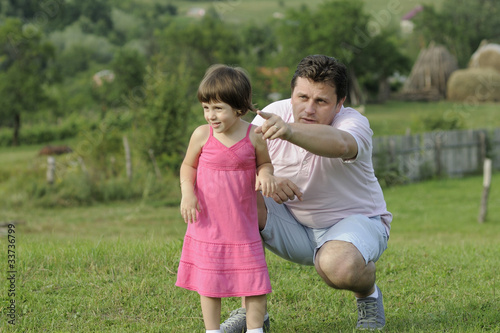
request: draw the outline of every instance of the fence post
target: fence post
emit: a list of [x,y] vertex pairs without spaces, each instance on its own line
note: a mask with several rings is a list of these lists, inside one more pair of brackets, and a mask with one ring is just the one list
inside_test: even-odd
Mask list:
[[47,167],[47,171],[46,175],[47,183],[51,185],[54,183],[55,177],[55,158],[52,156],[48,156],[47,159],[48,166]]
[[487,158],[484,161],[484,165],[483,170],[484,174],[483,179],[483,190],[481,202],[480,210],[478,218],[478,222],[481,223],[485,222],[486,217],[487,213],[487,207],[489,192],[490,189],[492,172],[491,167],[491,159]]
[[479,132],[480,158],[480,162],[482,162],[485,160],[486,156],[486,137],[484,132],[482,131]]
[[442,142],[440,134],[436,135],[435,148],[436,169],[436,173],[438,177],[440,177],[442,172],[441,154],[442,146]]
[[389,140],[389,147],[390,165],[392,165],[395,163],[396,159],[395,155],[396,155],[395,147],[395,143],[394,138],[391,137]]

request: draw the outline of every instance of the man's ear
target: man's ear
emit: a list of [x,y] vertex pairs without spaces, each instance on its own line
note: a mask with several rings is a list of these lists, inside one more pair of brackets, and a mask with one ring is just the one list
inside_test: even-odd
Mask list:
[[344,97],[337,103],[340,104],[341,107],[344,103],[347,97],[347,96]]

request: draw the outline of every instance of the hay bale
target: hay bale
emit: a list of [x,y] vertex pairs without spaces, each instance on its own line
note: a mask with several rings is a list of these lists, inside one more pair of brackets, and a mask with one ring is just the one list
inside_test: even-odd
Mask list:
[[413,67],[409,77],[404,84],[400,98],[407,100],[438,100],[446,96],[447,82],[451,74],[458,69],[456,58],[448,52],[448,50],[443,46],[430,43],[429,47],[421,51]]
[[468,68],[492,68],[496,70],[500,73],[500,44],[491,44],[493,43],[488,44],[487,42],[483,41],[476,52],[471,56],[471,61],[470,59]]
[[447,98],[451,101],[465,101],[469,103],[484,102],[496,102],[500,101],[500,73],[494,70],[487,68],[467,68],[469,69],[458,70],[454,71],[448,80],[447,89]]

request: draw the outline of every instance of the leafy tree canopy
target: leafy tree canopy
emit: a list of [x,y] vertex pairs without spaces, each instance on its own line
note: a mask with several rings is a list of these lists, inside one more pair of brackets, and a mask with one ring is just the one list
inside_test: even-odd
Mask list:
[[113,25],[111,17],[111,6],[108,0],[96,0],[74,1],[56,0],[50,1],[28,0],[8,0],[0,10],[6,17],[15,17],[19,18],[25,23],[29,23],[46,32],[61,29],[79,20],[84,20],[82,25],[86,32],[93,33],[99,35],[107,35],[108,32],[112,31]]
[[8,19],[0,28],[0,119],[13,119],[14,131],[13,144],[17,144],[18,133],[21,123],[21,113],[30,113],[38,111],[40,104],[46,101],[46,96],[43,90],[43,85],[48,79],[46,75],[49,61],[54,55],[54,49],[51,44],[42,41],[42,34],[38,31],[23,25],[20,19]]
[[427,43],[434,41],[447,47],[451,53],[456,56],[460,67],[465,67],[473,53],[478,47],[483,39],[500,42],[500,1],[496,0],[444,0],[439,11],[432,5],[425,5],[422,13],[416,16],[415,20],[417,29],[425,39]]
[[384,23],[371,19],[363,10],[364,3],[359,0],[353,1],[329,1],[322,4],[314,12],[305,7],[300,10],[294,10],[290,11],[278,30],[279,40],[282,46],[282,62],[293,68],[300,59],[310,54],[323,54],[335,57],[348,66],[351,73],[355,71],[358,78],[366,81],[371,80],[377,82],[386,78],[396,71],[406,71],[409,67],[409,61],[400,51],[394,37],[394,31],[388,30]]

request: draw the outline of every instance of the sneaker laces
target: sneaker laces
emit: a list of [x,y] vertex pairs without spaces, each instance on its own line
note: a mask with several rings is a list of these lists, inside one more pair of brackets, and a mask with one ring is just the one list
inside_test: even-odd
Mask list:
[[241,308],[234,310],[230,313],[229,318],[224,321],[224,327],[226,328],[230,328],[234,326],[235,326],[241,322],[241,320],[245,320],[246,322],[246,309],[244,308]]
[[369,324],[371,323],[376,324],[377,322],[378,309],[377,304],[377,300],[375,299],[373,300],[368,300],[361,302],[360,301],[357,305],[358,309],[358,318],[359,316],[358,322],[361,324]]

